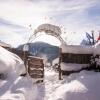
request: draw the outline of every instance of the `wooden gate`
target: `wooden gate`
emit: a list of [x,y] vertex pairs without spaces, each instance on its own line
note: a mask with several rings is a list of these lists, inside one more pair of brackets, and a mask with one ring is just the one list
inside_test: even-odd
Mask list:
[[28,72],[31,77],[35,79],[39,79],[38,78],[43,80],[44,76],[44,66],[43,59],[38,57],[30,56],[28,56]]

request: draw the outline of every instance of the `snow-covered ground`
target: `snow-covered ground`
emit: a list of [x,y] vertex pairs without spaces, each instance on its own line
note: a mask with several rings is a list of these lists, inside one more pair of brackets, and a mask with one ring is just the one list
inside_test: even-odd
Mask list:
[[0,80],[0,100],[99,100],[100,96],[100,86],[99,88],[100,80],[100,73],[95,72],[83,71],[79,73],[72,74],[69,76],[63,76],[63,80],[58,80],[58,73],[51,68],[46,68],[45,71],[45,75],[44,82],[42,83],[32,83],[31,79],[28,77],[11,77],[6,80]]
[[34,90],[32,81],[28,78],[22,77],[16,77],[13,75],[12,77],[8,78],[5,80],[0,80],[0,100],[34,100],[34,96],[33,91],[34,93],[33,89]]
[[4,74],[6,76],[3,80],[3,78],[0,79],[0,100],[99,100],[100,98],[100,86],[99,88],[100,80],[100,73],[98,72],[86,71],[82,71],[79,73],[75,73],[68,76],[62,76],[63,80],[58,80],[58,72],[56,71],[51,67],[45,68],[45,73],[44,82],[40,83],[35,83],[28,75],[25,77],[21,77],[20,74],[25,73],[25,67],[23,64],[23,62],[19,57],[12,53],[0,47],[0,74]]
[[82,71],[82,72],[75,74],[73,74],[67,78],[66,79],[65,77],[66,81],[52,93],[52,95],[49,100],[99,100],[100,98],[100,86],[99,88],[100,80],[100,73],[92,72]]
[[100,86],[99,88],[100,80],[100,73],[89,71],[83,71],[79,73],[72,74],[69,76],[65,76],[64,75],[63,80],[58,80],[58,73],[51,69],[45,69],[45,76],[44,83],[35,84],[34,86],[37,87],[37,96],[35,100],[99,100],[100,96],[99,93],[100,95]]

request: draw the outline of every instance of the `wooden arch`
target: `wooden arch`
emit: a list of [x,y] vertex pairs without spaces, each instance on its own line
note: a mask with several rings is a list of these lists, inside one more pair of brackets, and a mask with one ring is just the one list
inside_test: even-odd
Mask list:
[[[56,26],[51,24],[45,23],[46,24],[42,24],[37,27],[38,28],[34,30],[34,34],[32,36],[36,37],[39,32],[44,32],[48,35],[54,36],[55,37],[59,40],[60,40],[61,43],[65,43],[66,42],[62,39],[61,34],[62,34],[61,30],[59,26]],[[32,38],[33,37],[30,37],[30,41]]]

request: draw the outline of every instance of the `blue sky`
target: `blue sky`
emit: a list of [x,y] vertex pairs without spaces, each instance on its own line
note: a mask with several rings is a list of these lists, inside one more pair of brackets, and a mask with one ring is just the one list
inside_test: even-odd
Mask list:
[[[5,42],[9,43],[14,46],[16,46],[27,41],[30,34],[32,34],[34,29],[39,25],[45,23],[49,23],[57,25],[61,27],[62,27],[62,34],[64,30],[65,32],[66,30],[66,34],[61,35],[68,40],[66,41],[70,44],[78,44],[85,36],[85,32],[91,32],[91,30],[95,30],[95,37],[99,36],[98,35],[98,31],[100,30],[100,0],[0,0],[0,39]],[[47,36],[43,36],[36,40],[39,40],[48,41],[48,39],[52,39],[48,42],[56,44],[58,41]],[[30,30],[29,26],[31,23],[33,30]]]

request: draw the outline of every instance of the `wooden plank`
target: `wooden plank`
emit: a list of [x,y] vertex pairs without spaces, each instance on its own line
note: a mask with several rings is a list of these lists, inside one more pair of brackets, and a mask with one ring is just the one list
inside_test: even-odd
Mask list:
[[65,53],[61,53],[61,60],[62,62],[71,63],[83,64],[87,64],[91,62],[90,61],[92,54],[79,54]]
[[33,65],[33,66],[37,65],[38,66],[42,66],[44,64],[40,62],[35,62],[29,61],[29,65]]
[[43,78],[44,77],[43,73],[42,75],[33,74],[29,75],[33,78]]
[[41,68],[30,67],[27,69],[32,70],[43,70],[45,69]]
[[36,63],[43,63],[43,60],[37,59],[30,59],[31,62]]
[[44,76],[44,68],[43,59],[39,58],[40,57],[29,56],[28,59],[28,67],[29,65],[28,70],[29,75],[33,78],[43,78]]
[[29,64],[29,67],[36,68],[43,68],[44,66],[44,64],[40,65]]
[[42,60],[44,59],[39,57],[33,56],[28,56],[28,58],[36,59],[40,59]]
[[27,72],[31,73],[38,74],[43,74],[45,72],[42,70],[30,70]]
[[43,62],[43,59],[42,59],[38,57],[28,57],[28,61],[29,60],[33,62],[39,62],[37,61],[42,62]]

